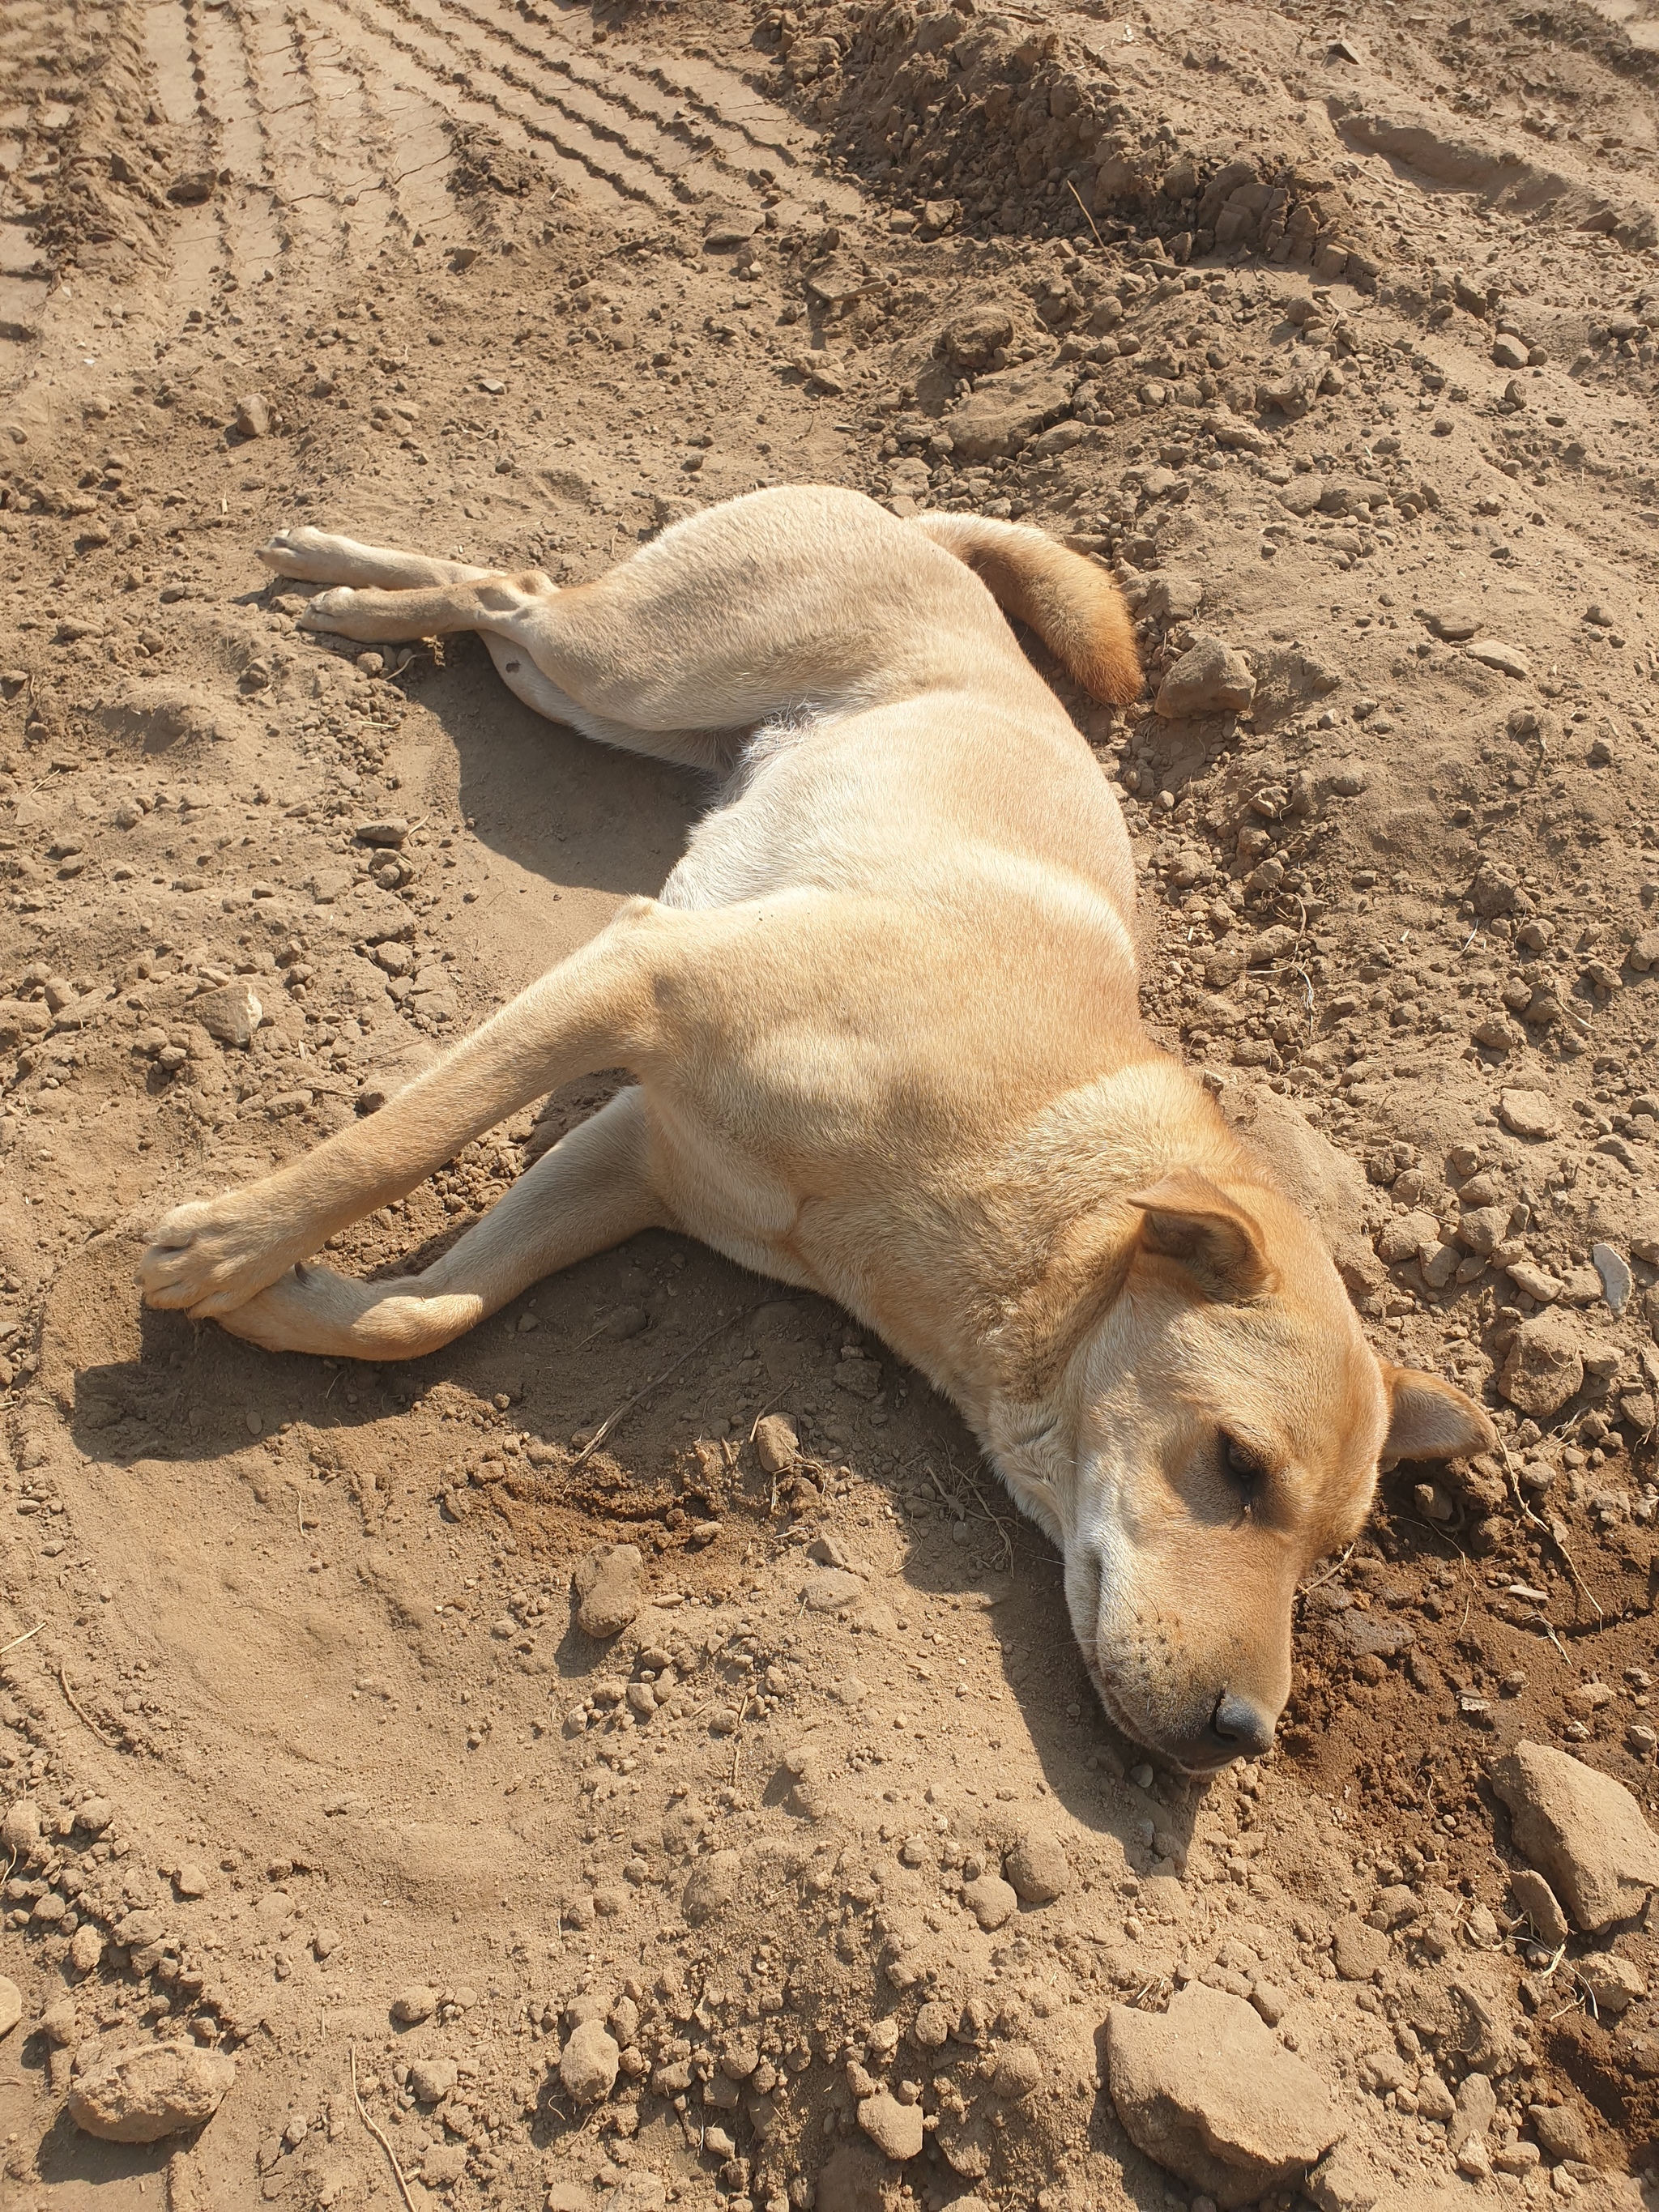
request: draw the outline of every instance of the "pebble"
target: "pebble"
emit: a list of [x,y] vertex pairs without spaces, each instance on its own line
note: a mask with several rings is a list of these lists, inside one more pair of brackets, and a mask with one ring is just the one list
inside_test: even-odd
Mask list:
[[1543,1093],[1519,1089],[1504,1089],[1499,1095],[1498,1113],[1503,1127],[1512,1133],[1526,1139],[1547,1139],[1556,1134],[1560,1123],[1553,1102]]
[[436,2011],[439,2002],[438,1992],[428,1984],[410,1984],[399,1992],[391,2005],[391,2015],[394,2021],[403,2025],[416,2025],[428,2018]]
[[76,1930],[70,1941],[69,1957],[71,1965],[77,1972],[84,1976],[95,1971],[101,1962],[106,1947],[104,1937],[97,1927],[89,1922],[83,1922]]
[[1570,1932],[1568,1921],[1553,1889],[1541,1874],[1532,1869],[1522,1869],[1511,1876],[1510,1893],[1519,1910],[1527,1916],[1540,1942],[1556,1947],[1566,1941]]
[[1033,2094],[1042,2081],[1044,2069],[1039,2054],[1029,2045],[1016,2044],[1005,2046],[999,2055],[991,2086],[997,2095],[1011,2100],[1021,2100]]
[[793,1467],[799,1456],[799,1439],[794,1419],[787,1414],[772,1413],[763,1416],[756,1425],[754,1437],[757,1452],[763,1470],[770,1476],[783,1473]]
[[737,1894],[741,1868],[739,1855],[733,1850],[722,1850],[700,1855],[694,1863],[682,1895],[682,1912],[688,1924],[696,1928],[730,1907]]
[[151,2142],[202,2124],[216,2112],[235,2079],[235,2061],[228,2054],[182,2039],[128,2048],[94,2065],[76,2080],[68,2097],[68,2114],[82,2131],[104,2140],[133,2143]]
[[1550,1419],[1583,1386],[1584,1373],[1582,1340],[1576,1325],[1565,1316],[1551,1308],[1523,1322],[1516,1333],[1498,1382],[1499,1394],[1525,1414],[1540,1420]]
[[1226,2209],[1254,2203],[1270,2190],[1300,2183],[1306,2170],[1346,2130],[1322,2081],[1304,2063],[1282,2048],[1254,2009],[1241,1999],[1194,1982],[1175,1994],[1162,2016],[1117,2004],[1107,2016],[1108,2075],[1111,2096],[1126,2130],[1141,2151]]
[[835,1612],[860,1601],[866,1595],[865,1583],[856,1575],[842,1569],[827,1568],[808,1577],[801,1588],[801,1595],[807,1608],[814,1612]]
[[1370,1982],[1388,1962],[1390,1948],[1386,1936],[1358,1918],[1349,1918],[1339,1923],[1334,1934],[1333,1954],[1338,1974],[1345,1981]]
[[21,2017],[23,2008],[22,1994],[17,1984],[9,1978],[0,1975],[0,2037],[6,2035]]
[[886,2158],[896,2161],[908,2160],[921,2154],[926,2140],[924,2115],[921,2104],[904,2104],[884,2089],[860,2100],[857,2109],[860,2125]]
[[641,1585],[643,1558],[636,1546],[601,1546],[594,1547],[578,1564],[573,1576],[579,1601],[578,1626],[583,1633],[599,1640],[616,1636],[635,1619],[644,1601]]
[[410,2070],[410,2084],[418,2102],[428,2104],[441,2103],[454,2088],[459,2075],[456,2060],[444,2057],[428,2057],[412,2060]]
[[101,1796],[95,1796],[87,1799],[75,1809],[72,1824],[76,1829],[94,1838],[100,1836],[110,1826],[114,1817],[114,1809],[110,1800]]
[[1617,1250],[1604,1243],[1596,1243],[1591,1248],[1591,1261],[1601,1282],[1602,1293],[1609,1308],[1616,1315],[1622,1312],[1632,1292],[1634,1282],[1629,1265]]
[[965,1885],[963,1893],[963,1902],[973,1913],[981,1929],[988,1932],[1003,1925],[1017,1911],[1019,1899],[1015,1889],[999,1876],[987,1873]]
[[1553,1747],[1522,1740],[1497,1761],[1492,1771],[1493,1787],[1510,1812],[1514,1846],[1547,1881],[1579,1929],[1595,1933],[1642,1914],[1650,1891],[1659,1887],[1659,1842],[1635,1797],[1616,1780]]
[[16,1801],[10,1806],[0,1825],[0,1841],[9,1850],[21,1854],[30,1853],[40,1839],[41,1826],[39,1805],[32,1799],[23,1798]]
[[176,1892],[181,1899],[198,1899],[207,1894],[209,1884],[205,1872],[198,1864],[186,1863],[179,1866],[173,1878]]
[[1599,2014],[1618,2014],[1648,1995],[1648,1984],[1634,1962],[1614,1953],[1589,1954],[1576,1961],[1577,1981],[1591,1999]]
[[990,306],[968,310],[946,324],[939,341],[939,350],[958,368],[974,372],[987,368],[995,352],[1011,344],[1014,334],[1011,314],[1000,307]]
[[1063,1847],[1051,1831],[1033,1826],[1024,1833],[1006,1858],[1006,1877],[1021,1900],[1029,1905],[1044,1905],[1063,1896],[1072,1885],[1072,1870]]
[[356,842],[374,848],[395,850],[403,848],[410,832],[410,823],[400,817],[387,817],[360,824],[354,833]]
[[235,403],[235,427],[243,436],[250,439],[263,438],[270,434],[271,417],[269,404],[263,396],[258,393],[248,393],[239,398]]
[[1255,696],[1255,678],[1244,657],[1217,637],[1198,639],[1167,671],[1155,699],[1155,712],[1163,719],[1172,720],[1243,712],[1249,708]]
[[620,2063],[620,2046],[599,2020],[588,2020],[575,2028],[565,2045],[559,2063],[560,2080],[567,2092],[580,2102],[593,2103],[607,2096],[617,2081]]
[[1529,680],[1532,672],[1525,658],[1514,647],[1500,641],[1482,640],[1471,642],[1464,648],[1468,657],[1503,674],[1519,680]]

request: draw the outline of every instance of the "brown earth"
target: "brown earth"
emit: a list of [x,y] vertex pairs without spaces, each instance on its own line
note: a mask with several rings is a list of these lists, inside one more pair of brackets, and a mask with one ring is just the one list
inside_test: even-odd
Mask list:
[[[0,270],[0,1376],[5,1448],[0,1806],[18,1802],[0,1952],[24,2014],[0,2046],[1,2195],[21,2208],[386,2205],[478,2207],[1100,2207],[1194,2201],[1129,2143],[1101,2079],[1103,2015],[1199,1979],[1254,2000],[1334,2093],[1352,2156],[1314,2185],[1322,2212],[1440,2199],[1629,2206],[1659,2157],[1659,2039],[1649,2000],[1597,2008],[1608,1952],[1650,1982],[1659,1961],[1644,1922],[1557,1947],[1522,1916],[1493,1759],[1522,1736],[1561,1745],[1655,1805],[1655,1399],[1659,1389],[1659,818],[1653,303],[1659,295],[1659,22],[1653,6],[1241,5],[563,6],[556,0],[14,0],[0,23],[5,260]],[[1048,1544],[1016,1516],[951,1413],[839,1314],[660,1235],[568,1272],[442,1355],[400,1370],[272,1358],[133,1303],[137,1240],[164,1207],[292,1158],[663,878],[705,793],[693,778],[540,724],[505,695],[474,641],[359,659],[304,636],[252,549],[285,520],[591,576],[690,501],[803,477],[1036,520],[1117,565],[1141,617],[1152,695],[1192,638],[1216,635],[1249,659],[1251,710],[1204,720],[1074,707],[1129,815],[1145,882],[1148,1020],[1310,1176],[1376,1342],[1484,1395],[1508,1461],[1387,1478],[1370,1534],[1307,1591],[1282,1748],[1203,1789],[1139,1763],[1091,1705]],[[111,2054],[171,2034],[234,2055],[235,2086],[201,2133],[124,2148],[78,2132],[66,2095]],[[593,1083],[503,1129],[342,1243],[366,1272],[436,1249],[606,1088]],[[611,1542],[639,1547],[645,1607],[608,1643],[577,1626],[573,1568]],[[1062,1893],[1008,1912],[977,1882],[1030,1834]],[[576,2103],[557,2062],[588,2017],[621,2051],[611,2093]],[[1482,2072],[1497,2092],[1483,2147],[1456,2174],[1443,2093]],[[262,1009],[247,1045],[210,1034],[198,997],[244,978]],[[752,1433],[769,1411],[794,1417],[804,1456],[769,1474]]]

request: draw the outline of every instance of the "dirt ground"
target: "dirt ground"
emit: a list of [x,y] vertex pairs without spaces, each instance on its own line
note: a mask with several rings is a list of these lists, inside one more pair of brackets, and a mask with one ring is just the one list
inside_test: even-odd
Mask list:
[[[1648,1926],[1558,1948],[1520,1911],[1492,1759],[1522,1736],[1571,1749],[1655,1807],[1659,1217],[1659,466],[1652,307],[1659,298],[1659,7],[1412,4],[614,4],[486,0],[11,0],[0,20],[0,1807],[14,1806],[0,1953],[24,2015],[0,2047],[0,2197],[21,2212],[424,2204],[507,2208],[1187,2208],[1194,2197],[1129,2144],[1100,2076],[1104,2014],[1199,1980],[1246,1996],[1333,2085],[1354,2154],[1321,2207],[1658,2203],[1659,2026],[1644,1996],[1610,2008],[1607,1954],[1644,1989],[1659,1967]],[[1343,1270],[1379,1348],[1457,1379],[1494,1411],[1507,1458],[1388,1477],[1370,1534],[1304,1595],[1294,1698],[1273,1757],[1194,1787],[1111,1736],[1073,1648],[1053,1550],[1013,1510],[952,1413],[837,1311],[656,1234],[550,1281],[446,1353],[399,1368],[272,1357],[134,1302],[141,1234],[166,1206],[261,1172],[344,1122],[665,874],[707,792],[687,773],[594,748],[514,703],[475,641],[361,656],[309,638],[253,548],[284,521],[588,578],[693,503],[802,478],[1034,520],[1116,566],[1141,619],[1149,702],[1117,717],[1060,688],[1124,799],[1145,886],[1146,1016],[1250,1128],[1311,1160]],[[94,2142],[64,2116],[70,2084],[122,2047],[172,2033],[234,2057],[234,2086],[205,2130],[144,2147]],[[435,1251],[609,1087],[596,1081],[499,1131],[340,1243],[364,1273]],[[1249,657],[1249,711],[1194,720],[1151,711],[1164,670],[1200,635]],[[612,1640],[577,1627],[572,1569],[598,1543],[639,1547],[644,1606]],[[556,2062],[583,2020],[608,2021],[623,2059],[609,2097],[574,2102]],[[924,2151],[890,2163],[856,2115],[884,2087],[926,2116]],[[1498,2093],[1487,2145],[1457,2170],[1447,2092],[1478,2069]],[[1000,1921],[978,1883],[1022,1838],[1053,1872]],[[752,1434],[768,1412],[793,1418],[803,1457],[769,1474]]]

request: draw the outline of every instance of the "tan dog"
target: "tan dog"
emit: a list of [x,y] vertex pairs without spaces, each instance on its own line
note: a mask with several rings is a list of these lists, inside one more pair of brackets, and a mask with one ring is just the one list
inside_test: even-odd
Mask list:
[[[1151,1044],[1138,1023],[1132,862],[1121,814],[1087,744],[1021,652],[995,602],[1026,617],[1097,697],[1123,703],[1141,688],[1128,617],[1105,572],[1030,529],[964,517],[899,521],[857,494],[808,487],[757,493],[680,522],[597,583],[568,589],[295,530],[264,551],[282,574],[336,585],[308,606],[310,626],[371,643],[478,629],[511,688],[538,710],[616,744],[737,771],[661,893],[625,903],[611,924],[370,1118],[249,1188],[179,1208],[161,1224],[140,1273],[149,1302],[210,1317],[264,1346],[386,1360],[441,1346],[544,1275],[655,1224],[696,1236],[750,1268],[836,1298],[957,1401],[1022,1506],[1061,1547],[1074,1632],[1108,1712],[1147,1748],[1193,1770],[1266,1750],[1289,1688],[1292,1594],[1309,1564],[1359,1530],[1382,1458],[1464,1455],[1491,1440],[1486,1417],[1457,1389],[1373,1356],[1324,1248],[1188,1072]],[[333,1232],[413,1188],[489,1127],[572,1078],[623,1065],[639,1081],[549,1151],[491,1212],[421,1276],[365,1284],[305,1264]]]

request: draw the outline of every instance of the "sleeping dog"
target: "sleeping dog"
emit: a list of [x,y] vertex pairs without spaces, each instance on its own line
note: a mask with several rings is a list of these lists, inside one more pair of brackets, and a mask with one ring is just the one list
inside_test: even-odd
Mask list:
[[[1486,1415],[1454,1387],[1374,1355],[1321,1239],[1188,1070],[1150,1042],[1138,1018],[1133,861],[1120,808],[1092,754],[999,611],[1026,620],[1096,698],[1127,704],[1142,688],[1131,623],[1109,574],[1033,529],[956,514],[901,520],[854,492],[801,486],[757,492],[679,521],[597,582],[568,587],[293,529],[262,550],[278,574],[324,585],[301,619],[368,644],[476,629],[520,698],[599,740],[725,773],[728,781],[656,899],[640,898],[376,1113],[251,1187],[179,1207],[161,1223],[140,1268],[144,1295],[268,1347],[386,1361],[441,1347],[545,1275],[655,1224],[695,1235],[747,1267],[838,1300],[959,1406],[1020,1505],[1061,1546],[1072,1623],[1104,1708],[1126,1733],[1166,1761],[1197,1771],[1267,1750],[1290,1687],[1292,1595],[1309,1565],[1358,1532],[1382,1461],[1468,1455],[1492,1439]],[[623,1066],[635,1082],[553,1146],[434,1265],[405,1279],[356,1282],[311,1263],[337,1231],[409,1191],[493,1125],[576,1076]]]

